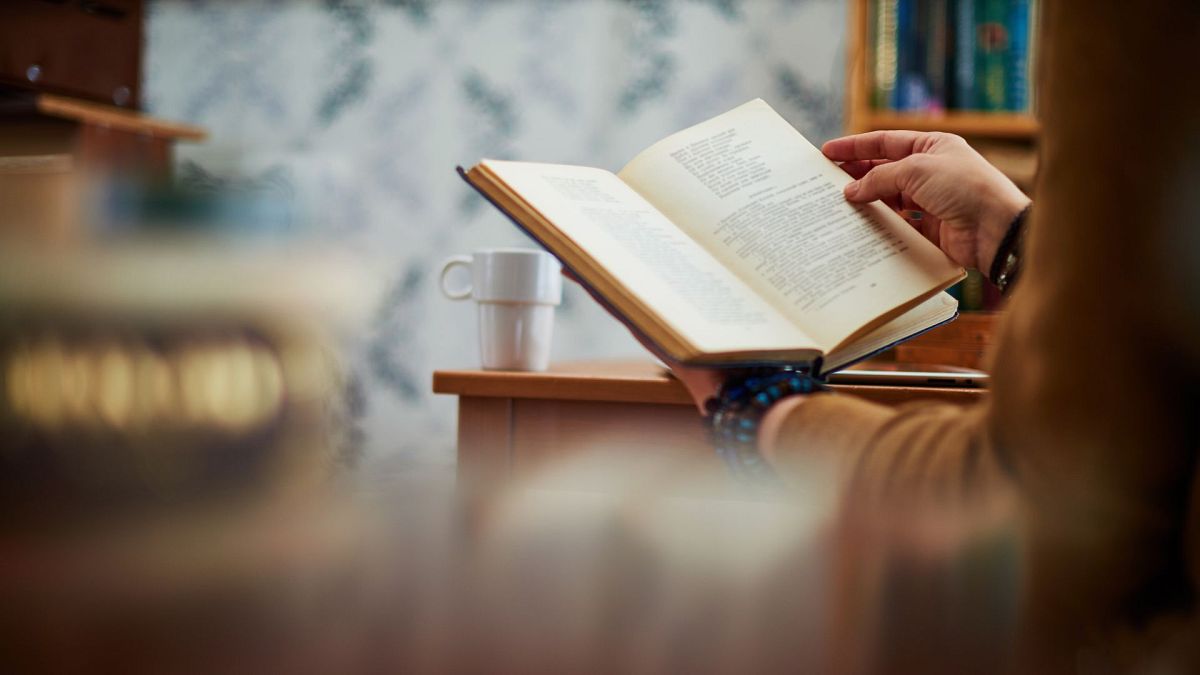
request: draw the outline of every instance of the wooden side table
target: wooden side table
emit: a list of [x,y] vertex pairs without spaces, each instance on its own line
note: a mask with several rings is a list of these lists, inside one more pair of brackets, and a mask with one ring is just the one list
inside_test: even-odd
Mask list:
[[[460,480],[493,481],[524,477],[556,460],[592,453],[603,458],[606,471],[630,477],[663,459],[686,458],[701,465],[719,466],[700,418],[684,387],[660,366],[648,361],[559,363],[543,374],[471,370],[437,371],[433,377],[433,392],[458,396],[458,469]],[[979,400],[985,390],[952,388],[837,385],[833,389],[889,406],[916,400],[936,400],[965,404]]]

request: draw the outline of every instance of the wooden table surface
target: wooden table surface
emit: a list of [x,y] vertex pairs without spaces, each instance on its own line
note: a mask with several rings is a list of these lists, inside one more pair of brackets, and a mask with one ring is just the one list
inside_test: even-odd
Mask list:
[[[437,370],[433,376],[433,392],[441,394],[449,394],[467,397],[534,399],[691,405],[692,401],[682,384],[660,365],[648,360],[567,362],[555,364],[546,373],[469,370]],[[935,387],[908,387],[865,385],[833,385],[836,392],[857,395],[883,404],[894,405],[911,400],[928,399],[966,404],[978,400],[985,391],[981,389]]]
[[[731,488],[728,473],[713,453],[706,429],[684,386],[660,365],[649,360],[560,363],[541,373],[470,370],[446,370],[433,373],[433,392],[458,396],[458,426],[457,449],[459,479],[476,486],[491,485],[538,474],[542,469],[572,458],[599,458],[606,468],[604,472],[591,471],[582,486],[597,490],[598,472],[607,476],[604,489],[620,490],[634,476],[645,475],[662,461],[676,461],[715,476],[702,493],[709,496]],[[985,394],[982,389],[853,385],[837,385],[836,392],[857,395],[883,405],[896,405],[921,398],[969,404]]]

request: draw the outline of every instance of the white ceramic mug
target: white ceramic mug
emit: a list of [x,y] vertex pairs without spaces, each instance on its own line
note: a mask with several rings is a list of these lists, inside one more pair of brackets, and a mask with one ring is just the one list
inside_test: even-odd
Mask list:
[[[452,299],[475,299],[479,309],[480,349],[483,369],[499,370],[543,371],[549,367],[555,307],[561,303],[562,291],[561,265],[551,254],[539,250],[511,248],[477,250],[471,255],[459,255],[448,258],[441,269],[440,284],[443,294]],[[462,266],[470,270],[471,280],[469,285],[456,289],[447,287],[447,278],[452,269]]]

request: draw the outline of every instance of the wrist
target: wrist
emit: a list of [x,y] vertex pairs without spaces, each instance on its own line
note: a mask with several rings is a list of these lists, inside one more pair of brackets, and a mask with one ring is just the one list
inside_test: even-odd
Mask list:
[[1021,251],[1027,215],[1030,207],[1026,207],[1014,219],[1010,224],[1008,229],[997,250],[991,267],[987,274],[988,280],[998,288],[1002,294],[1007,294],[1010,286],[1015,282],[1021,271]]
[[805,373],[789,367],[753,369],[743,377],[734,378],[724,383],[715,397],[706,402],[706,410],[712,414],[709,419],[710,437],[715,449],[735,476],[750,483],[768,483],[778,480],[760,452],[761,427],[768,414],[780,403],[797,398],[796,394],[806,394],[826,390],[826,386]]
[[976,248],[977,253],[976,268],[985,275],[992,269],[996,254],[1014,219],[1030,206],[1031,200],[1013,185],[1010,191],[993,201],[995,207],[987,211],[980,220],[977,231]]

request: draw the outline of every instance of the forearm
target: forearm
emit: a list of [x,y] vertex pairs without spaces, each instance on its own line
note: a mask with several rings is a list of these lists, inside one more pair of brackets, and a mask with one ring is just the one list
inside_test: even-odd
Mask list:
[[815,461],[829,462],[847,487],[876,495],[925,495],[940,498],[955,498],[978,494],[981,489],[1009,482],[987,441],[985,427],[986,404],[966,407],[934,403],[915,403],[893,409],[848,396],[823,394],[785,399],[775,406],[764,420],[759,437],[761,452],[785,477],[805,470]]

